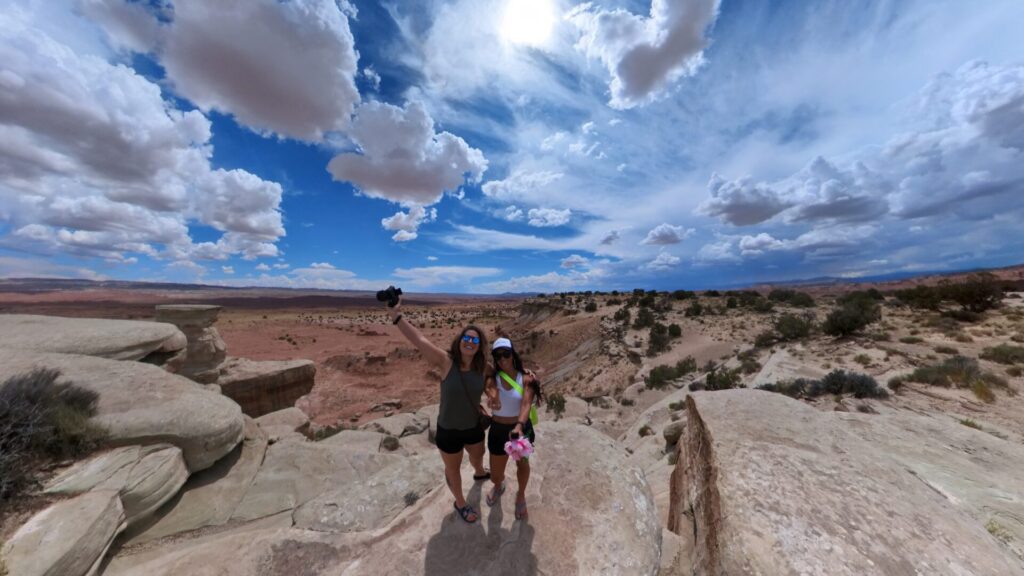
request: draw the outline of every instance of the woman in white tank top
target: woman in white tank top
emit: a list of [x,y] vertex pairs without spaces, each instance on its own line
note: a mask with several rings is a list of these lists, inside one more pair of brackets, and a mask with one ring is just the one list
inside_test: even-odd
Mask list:
[[[500,405],[492,414],[492,424],[488,432],[488,449],[490,453],[490,463],[492,488],[486,497],[487,504],[494,507],[505,490],[505,471],[509,458],[503,447],[513,434],[528,437],[532,444],[536,442],[535,434],[529,417],[531,405],[540,401],[540,383],[532,372],[524,369],[520,358],[508,338],[498,338],[492,348],[495,372],[487,376],[486,387],[490,390],[496,389]],[[527,519],[527,512],[525,495],[530,473],[529,459],[524,458],[517,461],[517,472],[518,488],[515,503],[515,519]],[[513,380],[514,385],[507,380]]]

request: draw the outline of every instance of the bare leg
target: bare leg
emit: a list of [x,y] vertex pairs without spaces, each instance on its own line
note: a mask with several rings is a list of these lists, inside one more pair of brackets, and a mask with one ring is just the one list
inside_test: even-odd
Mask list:
[[494,500],[497,495],[496,492],[501,489],[501,486],[505,478],[505,471],[509,457],[506,455],[500,455],[490,454],[491,480],[493,484],[490,500]]
[[461,508],[467,505],[463,494],[461,482],[461,472],[460,470],[463,456],[461,451],[454,454],[450,454],[440,451],[444,465],[447,482],[449,488],[455,498],[455,505]]
[[483,441],[472,445],[466,445],[465,449],[469,456],[470,463],[475,471],[475,475],[479,476],[485,474],[486,470],[483,466],[483,458],[485,450],[484,442]]
[[530,465],[528,459],[522,459],[517,462],[517,474],[518,488],[516,497],[517,513],[517,518],[521,518],[525,519],[527,516],[525,501],[526,503],[525,495],[530,473]]

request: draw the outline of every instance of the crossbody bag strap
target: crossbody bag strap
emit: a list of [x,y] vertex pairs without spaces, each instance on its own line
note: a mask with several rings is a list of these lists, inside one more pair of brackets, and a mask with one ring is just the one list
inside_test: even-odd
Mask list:
[[[511,386],[523,397],[526,397],[523,389],[516,380],[512,379],[508,374],[503,371],[499,371],[499,375]],[[536,407],[531,405],[529,417],[532,424],[536,424],[538,420],[538,416]]]

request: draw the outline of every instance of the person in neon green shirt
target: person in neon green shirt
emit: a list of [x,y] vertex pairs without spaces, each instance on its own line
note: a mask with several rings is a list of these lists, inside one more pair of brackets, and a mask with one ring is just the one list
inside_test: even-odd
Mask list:
[[[486,385],[489,391],[496,390],[500,405],[492,414],[493,421],[488,433],[488,449],[490,453],[490,461],[492,488],[486,497],[487,504],[493,507],[505,490],[505,471],[509,458],[504,448],[505,443],[514,435],[525,436],[533,443],[537,442],[533,426],[536,421],[536,410],[534,405],[541,402],[540,380],[529,370],[524,369],[521,359],[508,338],[498,338],[493,345],[492,350],[495,372],[488,375]],[[528,516],[525,494],[530,474],[530,464],[526,457],[516,462],[517,468],[518,491],[516,497],[515,518],[525,520]]]

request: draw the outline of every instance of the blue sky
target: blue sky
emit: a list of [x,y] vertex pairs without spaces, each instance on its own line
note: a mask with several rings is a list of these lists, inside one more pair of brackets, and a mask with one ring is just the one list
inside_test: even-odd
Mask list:
[[1017,0],[840,1],[660,0],[653,1],[471,0],[404,2],[236,0],[232,1],[13,0],[0,18],[0,275],[172,281],[248,286],[372,289],[392,283],[418,291],[507,292],[645,288],[701,288],[828,275],[848,277],[1016,264],[1022,262],[1024,201],[1024,4]]

